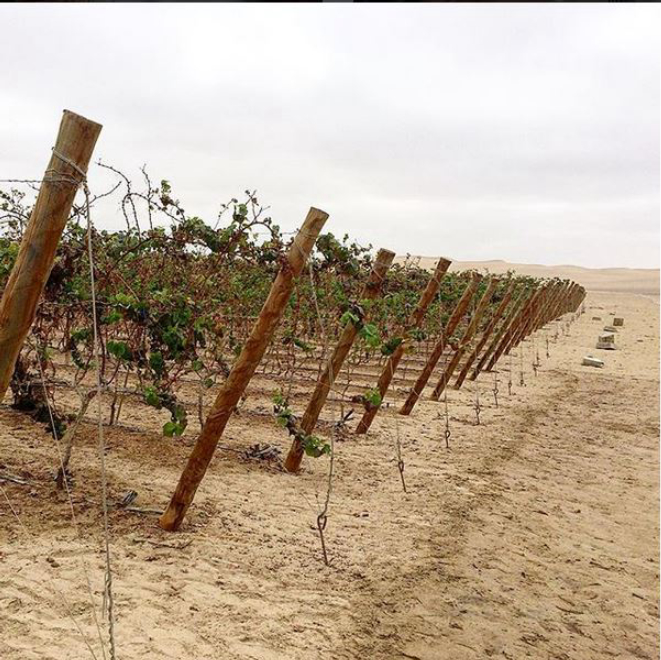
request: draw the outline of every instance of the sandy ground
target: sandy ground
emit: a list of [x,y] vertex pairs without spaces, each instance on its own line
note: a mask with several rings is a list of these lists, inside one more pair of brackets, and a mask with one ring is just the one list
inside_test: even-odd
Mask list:
[[[219,450],[183,530],[173,535],[159,530],[153,516],[112,509],[110,519],[117,657],[126,660],[154,658],[213,659],[418,658],[422,660],[476,658],[657,658],[659,654],[659,304],[655,296],[591,293],[585,314],[555,341],[555,327],[542,332],[512,359],[513,390],[508,396],[508,359],[499,364],[499,407],[495,407],[490,373],[449,394],[450,450],[445,447],[443,405],[423,400],[408,419],[387,409],[368,436],[338,442],[335,480],[326,538],[332,565],[323,565],[315,522],[318,500],[324,496],[328,459],[307,460],[301,476],[286,475],[275,462],[242,459],[235,451]],[[85,423],[74,456],[73,510],[49,479],[58,454],[53,441],[40,426],[4,405],[0,407],[0,473],[18,475],[29,483],[0,482],[0,657],[7,660],[83,658],[102,657],[94,617],[100,618],[103,554],[95,430]],[[130,489],[137,490],[139,507],[164,507],[188,453],[195,428],[182,439],[161,439],[158,420],[139,407],[127,408],[123,426],[107,429],[110,499],[117,501]],[[222,444],[240,450],[257,441],[288,448],[288,440],[269,417],[266,398],[256,401],[232,420]],[[596,336],[615,312],[625,318],[615,353],[594,350]],[[403,493],[395,458],[396,437],[402,442],[408,493]],[[607,363],[603,371],[580,366],[582,356],[597,353]],[[482,408],[479,427],[473,409],[478,389]],[[543,364],[535,377],[531,363],[537,350]],[[545,357],[548,333],[550,358]]]

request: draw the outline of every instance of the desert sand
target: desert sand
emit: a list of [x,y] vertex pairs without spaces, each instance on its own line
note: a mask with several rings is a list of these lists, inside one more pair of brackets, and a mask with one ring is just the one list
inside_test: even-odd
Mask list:
[[[287,435],[273,423],[267,399],[256,391],[231,422],[183,529],[173,534],[160,531],[154,515],[113,508],[109,514],[118,659],[226,659],[407,658],[430,660],[549,658],[592,660],[603,658],[657,658],[659,654],[659,316],[657,272],[630,274],[628,292],[616,292],[623,282],[615,269],[591,282],[571,274],[590,289],[585,312],[573,325],[551,324],[498,365],[498,370],[447,394],[451,438],[446,449],[444,405],[423,399],[409,418],[396,415],[392,404],[379,415],[369,435],[337,442],[336,472],[326,535],[331,566],[323,565],[315,521],[327,478],[328,459],[308,460],[300,477],[282,473],[277,461],[249,460],[236,453],[258,441],[288,448]],[[26,483],[0,481],[0,655],[5,660],[75,659],[102,656],[94,616],[99,618],[103,585],[103,549],[95,427],[84,423],[74,454],[71,500],[54,489],[52,473],[58,449],[44,428],[10,408],[7,399],[0,409],[0,473],[17,476]],[[182,439],[160,438],[160,422],[141,406],[129,404],[121,425],[107,430],[110,498],[115,503],[130,489],[138,492],[137,507],[163,509],[196,435],[193,425]],[[615,313],[625,319],[614,351],[596,351],[594,340]],[[408,492],[404,493],[396,466],[395,441],[400,437]],[[588,352],[605,360],[604,370],[580,366]],[[531,364],[539,351],[541,364],[536,376]],[[474,406],[478,396],[482,409],[478,426]],[[325,417],[331,423],[337,411],[331,407]],[[492,393],[497,376],[498,407]]]

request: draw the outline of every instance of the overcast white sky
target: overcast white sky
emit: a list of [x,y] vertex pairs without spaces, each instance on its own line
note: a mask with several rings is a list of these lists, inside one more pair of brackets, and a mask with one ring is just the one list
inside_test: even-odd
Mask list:
[[[95,155],[137,176],[144,162],[154,179],[169,178],[188,213],[214,220],[220,202],[254,187],[285,231],[297,228],[311,204],[329,212],[328,230],[403,253],[552,264],[659,267],[660,9],[655,5],[600,4],[590,5],[360,5],[327,3],[304,5],[221,4],[217,5],[7,4],[0,6],[0,57],[0,178],[42,175],[64,107],[104,124]],[[114,228],[123,225],[111,208],[95,221]],[[100,188],[104,180],[96,167],[91,170],[91,186]]]

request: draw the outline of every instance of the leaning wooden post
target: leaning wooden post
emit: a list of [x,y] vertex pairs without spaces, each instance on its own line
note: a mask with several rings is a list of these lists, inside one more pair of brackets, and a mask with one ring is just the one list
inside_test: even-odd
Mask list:
[[575,292],[576,283],[572,282],[566,282],[556,299],[554,303],[546,313],[543,319],[540,320],[535,329],[537,330],[553,320],[560,317],[569,311],[571,311],[571,301]]
[[520,309],[516,316],[512,321],[494,351],[486,367],[486,371],[491,371],[500,358],[505,349],[509,344],[512,338],[523,323],[526,318],[531,308],[543,290],[543,287],[533,289],[532,295],[527,298],[524,305]]
[[[412,314],[404,330],[403,340],[389,357],[381,372],[377,385],[380,397],[380,402],[384,400],[396,370],[411,338],[410,333],[421,325],[429,306],[436,296],[441,282],[451,263],[449,259],[441,258],[432,277],[429,281],[419,300],[416,308]],[[355,434],[363,434],[368,431],[380,407],[380,403],[377,405],[370,404],[366,410],[356,429]]]
[[470,380],[475,380],[486,364],[487,361],[498,347],[503,337],[510,329],[514,324],[532,291],[529,287],[525,287],[520,292],[509,311],[507,316],[477,364],[470,377]]
[[530,329],[528,334],[532,334],[541,328],[550,320],[559,316],[567,293],[571,286],[571,282],[563,282],[557,286],[550,299],[541,311]]
[[569,281],[566,286],[562,296],[557,302],[556,307],[549,314],[554,318],[549,318],[545,320],[544,325],[550,321],[565,314],[573,311],[573,304],[578,287],[577,283]]
[[515,287],[515,282],[510,282],[502,299],[498,307],[494,312],[488,324],[471,354],[467,357],[466,362],[455,382],[454,389],[460,389],[473,363],[483,349],[492,333],[503,315],[512,298]]
[[581,285],[577,285],[575,296],[575,300],[572,306],[571,311],[577,311],[579,307],[582,303],[586,295],[585,291]]
[[431,399],[437,401],[447,385],[466,350],[476,331],[483,315],[490,301],[498,282],[496,278],[490,278],[486,288],[463,335],[459,341],[456,349],[450,361],[445,368],[440,378],[431,395]]
[[469,283],[442,332],[429,357],[426,364],[399,412],[402,415],[409,415],[415,406],[446,347],[448,341],[451,337],[466,312],[482,278],[479,274],[471,271]]
[[525,332],[535,315],[548,298],[550,290],[553,285],[548,283],[538,291],[538,295],[531,300],[531,303],[525,311],[518,325],[514,330],[509,340],[504,347],[504,354],[508,355]]
[[568,311],[575,312],[577,311],[582,301],[582,297],[585,297],[581,286],[574,282],[575,286],[572,296],[572,299],[568,301],[567,307]]
[[[358,326],[349,320],[343,329],[337,344],[323,371],[318,380],[314,391],[300,423],[300,429],[306,436],[311,434],[315,427],[328,395],[359,332]],[[377,254],[371,273],[360,295],[359,301],[375,299],[380,293],[385,275],[395,257],[395,253],[382,248]],[[285,461],[284,466],[288,472],[297,472],[300,468],[305,449],[297,437],[293,442]]]
[[556,282],[548,285],[546,289],[540,298],[537,305],[532,311],[528,318],[510,344],[505,350],[505,354],[507,354],[527,337],[534,332],[539,319],[543,317],[549,307],[555,300],[563,286]]
[[327,213],[312,207],[287,254],[286,259],[275,280],[247,341],[232,368],[208,415],[188,461],[181,475],[175,491],[167,508],[158,521],[163,530],[176,530],[180,526],[211,461],[218,443],[227,423],[263,356],[284,312],[294,286],[294,280],[301,272],[328,217]]
[[545,323],[548,315],[551,314],[556,305],[562,298],[564,290],[566,286],[563,282],[554,286],[545,302],[536,315],[532,320],[526,332],[520,341],[531,335]]
[[573,305],[578,286],[575,282],[570,282],[564,295],[561,301],[559,301],[558,305],[554,312],[556,316],[560,316],[568,312],[573,312]]
[[17,359],[25,339],[34,320],[38,303],[51,271],[59,241],[68,219],[78,187],[84,180],[91,157],[102,126],[65,109],[60,125],[55,145],[34,206],[21,242],[18,255],[0,302],[0,401],[2,401],[11,380]]
[[534,317],[531,321],[524,336],[524,338],[532,334],[540,327],[546,323],[547,316],[551,313],[559,301],[561,301],[569,284],[568,282],[562,282],[558,281],[553,284],[550,289],[547,297]]

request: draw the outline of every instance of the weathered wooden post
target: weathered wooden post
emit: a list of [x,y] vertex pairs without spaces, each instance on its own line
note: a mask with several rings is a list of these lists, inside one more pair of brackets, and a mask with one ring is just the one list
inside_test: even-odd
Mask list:
[[0,302],[0,401],[2,401],[11,380],[16,362],[24,341],[34,320],[38,303],[51,271],[59,241],[66,224],[79,185],[84,180],[91,157],[102,126],[65,109],[60,125],[55,145],[34,206],[21,242],[18,255]]
[[[389,357],[381,372],[377,385],[381,402],[383,402],[400,361],[411,339],[410,333],[421,325],[429,306],[436,296],[441,282],[451,263],[448,259],[440,258],[434,273],[422,294],[414,311],[405,328],[403,340]],[[363,434],[368,431],[380,407],[380,405],[370,405],[365,412],[355,431],[356,434]]]
[[176,530],[180,525],[206,472],[221,436],[229,419],[261,360],[282,316],[294,286],[294,280],[301,272],[328,217],[327,213],[312,207],[287,254],[285,264],[281,267],[247,341],[231,370],[209,413],[169,504],[159,521],[160,526],[167,530]]
[[504,355],[508,355],[528,334],[532,325],[553,294],[555,284],[548,284],[541,292],[535,304],[531,306],[527,314],[522,319],[518,328],[516,328],[513,334],[510,338],[504,349]]
[[573,295],[573,301],[569,303],[569,309],[574,312],[578,311],[580,306],[585,298],[586,294],[585,289],[581,286],[577,284],[576,285],[575,293]]
[[559,293],[554,302],[547,311],[543,319],[540,319],[535,329],[538,330],[549,322],[560,317],[569,311],[573,311],[571,308],[575,293],[578,286],[575,282],[567,281]]
[[448,342],[466,312],[482,278],[479,274],[471,271],[469,283],[465,290],[428,358],[427,362],[399,412],[403,415],[409,415],[413,409],[422,393]]
[[[301,420],[300,429],[306,436],[311,434],[315,427],[328,395],[355,340],[359,332],[359,328],[349,320],[343,329],[336,346],[323,372],[318,379],[315,389]],[[375,299],[380,292],[385,275],[395,257],[395,253],[382,248],[377,254],[371,273],[360,295],[359,301]],[[304,454],[304,448],[297,437],[293,442],[284,464],[285,469],[289,472],[296,472],[300,469],[300,465]]]
[[470,380],[475,380],[486,364],[488,360],[500,344],[503,337],[510,329],[518,317],[532,291],[529,287],[524,287],[520,292],[513,304],[505,319],[487,348],[470,376]]
[[460,389],[473,363],[480,353],[503,315],[512,298],[515,287],[515,282],[510,282],[504,295],[498,307],[494,312],[488,324],[471,354],[467,357],[466,362],[455,382],[454,389]]
[[479,326],[481,319],[490,301],[498,282],[496,278],[489,278],[486,288],[463,335],[459,341],[456,349],[450,361],[445,368],[440,378],[431,395],[431,399],[438,401],[440,395],[444,390],[452,376],[466,349]]
[[571,284],[566,281],[557,281],[551,287],[545,300],[535,316],[531,321],[524,337],[529,336],[546,323],[549,316],[560,302],[561,305],[566,291]]
[[500,358],[505,349],[510,343],[513,337],[521,326],[543,290],[543,286],[533,290],[532,294],[526,299],[525,303],[521,308],[502,337],[498,345],[493,352],[491,357],[486,367],[486,371],[491,371]]
[[513,338],[510,344],[505,350],[506,355],[515,347],[534,331],[540,319],[544,317],[546,311],[559,294],[563,286],[561,283],[553,282],[548,285],[540,297],[536,305],[532,310],[527,319]]
[[514,330],[512,335],[504,348],[504,354],[508,356],[511,351],[518,343],[522,336],[526,333],[527,329],[541,308],[547,300],[554,285],[553,283],[547,283],[539,290],[539,294],[536,298],[532,299],[529,307],[523,315],[520,324]]
[[547,304],[541,311],[530,330],[529,334],[536,332],[552,319],[562,315],[566,297],[572,286],[571,282],[559,283]]

